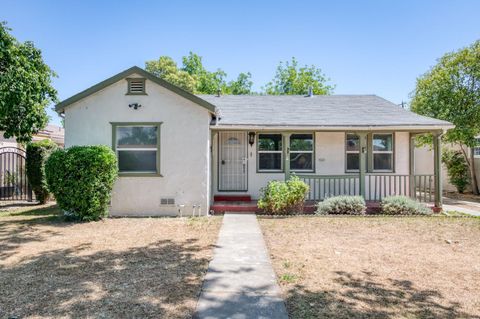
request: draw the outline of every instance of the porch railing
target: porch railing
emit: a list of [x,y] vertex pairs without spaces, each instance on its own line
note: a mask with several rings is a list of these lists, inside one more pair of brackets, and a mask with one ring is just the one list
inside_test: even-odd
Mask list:
[[[434,198],[434,175],[408,175],[386,174],[365,174],[365,199],[369,201],[381,201],[385,196],[401,195],[410,197],[423,202],[432,202]],[[298,175],[299,178],[309,185],[310,189],[307,195],[307,200],[321,201],[329,197],[343,195],[360,195],[360,180],[359,175]]]

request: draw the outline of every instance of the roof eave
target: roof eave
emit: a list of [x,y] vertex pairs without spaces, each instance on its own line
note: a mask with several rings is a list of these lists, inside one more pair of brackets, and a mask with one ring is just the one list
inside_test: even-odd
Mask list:
[[417,132],[446,131],[455,127],[453,124],[444,124],[426,125],[422,124],[416,125],[352,125],[276,125],[246,124],[217,124],[215,125],[211,125],[211,130],[230,130],[234,129],[253,130],[268,130],[283,131],[287,130],[291,131],[296,130],[302,131],[303,130],[328,131],[353,131],[357,130],[362,131],[413,131]]

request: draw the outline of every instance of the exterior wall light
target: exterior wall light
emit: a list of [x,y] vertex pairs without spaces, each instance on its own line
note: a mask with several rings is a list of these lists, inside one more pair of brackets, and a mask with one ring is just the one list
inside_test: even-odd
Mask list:
[[255,132],[249,132],[248,135],[248,144],[249,142],[250,146],[254,146],[253,145],[255,142],[255,134],[256,136]]
[[129,104],[129,108],[134,108],[132,109],[136,110],[142,106],[138,103],[131,103],[133,104]]

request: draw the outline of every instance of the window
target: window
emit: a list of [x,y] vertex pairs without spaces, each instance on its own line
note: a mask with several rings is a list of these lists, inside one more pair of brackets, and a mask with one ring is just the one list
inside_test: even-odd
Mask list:
[[346,147],[345,145],[346,153],[346,168],[347,172],[358,171],[359,169],[359,160],[360,148],[360,140],[358,136],[354,134],[347,134],[346,137]]
[[476,157],[480,157],[480,137],[477,137],[476,140],[477,146],[473,148],[474,156]]
[[314,171],[313,161],[314,163],[314,143],[313,134],[292,134],[290,137],[290,169],[293,171]]
[[258,171],[282,171],[283,167],[282,142],[282,134],[259,134],[258,139]]
[[393,171],[393,134],[373,134],[372,139],[372,145],[373,167],[373,171]]
[[113,123],[115,149],[118,159],[119,172],[123,173],[157,174],[159,173],[159,141],[160,123],[148,124],[133,124]]
[[128,83],[128,87],[127,94],[130,95],[144,95],[146,94],[145,87],[145,79],[143,78],[129,78],[127,79]]

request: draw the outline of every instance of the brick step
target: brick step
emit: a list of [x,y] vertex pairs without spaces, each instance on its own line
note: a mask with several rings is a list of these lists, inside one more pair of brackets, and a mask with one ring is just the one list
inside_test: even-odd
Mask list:
[[215,195],[214,197],[214,201],[217,202],[251,202],[252,200],[250,195]]

